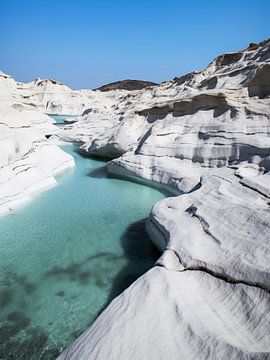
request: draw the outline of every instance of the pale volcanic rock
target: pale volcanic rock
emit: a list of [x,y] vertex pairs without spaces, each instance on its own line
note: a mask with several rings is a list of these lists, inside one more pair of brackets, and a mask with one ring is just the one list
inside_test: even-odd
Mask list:
[[[218,169],[202,177],[202,185],[197,191],[174,198],[169,198],[156,204],[152,210],[148,228],[149,232],[153,234],[154,241],[162,251],[171,250],[176,254],[181,265],[185,268],[206,269],[223,277],[252,284],[257,284],[270,290],[270,268],[268,258],[270,251],[270,223],[269,200],[257,192],[252,191],[249,187],[241,185],[231,169]],[[165,259],[162,264],[166,266]]]
[[243,185],[245,185],[250,188],[254,190],[259,192],[269,198],[270,198],[270,172],[268,172],[266,173],[261,175],[245,177],[240,181]]
[[103,94],[99,91],[87,90],[74,90],[56,80],[50,79],[37,79],[29,83],[25,83],[17,82],[10,76],[0,72],[0,95],[1,101],[11,100],[13,107],[27,108],[31,110],[37,110],[48,114],[69,115],[81,115],[82,113],[96,102],[102,102],[103,97],[110,97]]
[[169,192],[176,194],[189,192],[195,189],[200,183],[202,171],[201,167],[197,166],[193,166],[188,162],[179,160],[179,159],[167,156],[150,157],[142,155],[135,155],[128,152],[123,156],[108,163],[107,166],[108,171],[116,175],[121,175],[132,179],[139,180],[142,178],[151,182],[158,186],[160,185]]
[[[85,90],[75,91],[53,80],[37,80],[28,84],[21,84],[0,73],[0,80],[6,95],[2,102],[8,110],[2,111],[0,146],[1,150],[0,211],[4,211],[27,199],[32,190],[55,182],[53,174],[73,164],[73,160],[55,145],[63,141],[79,142],[82,153],[114,159],[106,164],[109,172],[160,186],[178,195],[161,201],[154,206],[147,224],[147,231],[162,253],[155,267],[138,280],[112,302],[90,327],[59,358],[68,360],[79,359],[132,359],[270,359],[270,264],[270,213],[269,208],[270,186],[270,100],[269,87],[270,65],[270,40],[243,50],[219,56],[204,70],[193,72],[156,86],[134,91],[116,90],[106,92]],[[29,109],[50,113],[82,114],[74,124],[68,124],[57,131],[47,117]],[[53,142],[49,144],[44,135],[53,135]]]
[[59,356],[58,360],[71,359],[89,360],[93,359],[130,360],[153,359],[164,360],[187,359],[191,360],[206,359],[266,359],[270,350],[270,334],[269,330],[270,312],[269,293],[261,289],[240,283],[236,284],[227,282],[201,271],[172,271],[159,267],[155,267],[138,280],[112,302],[89,329],[76,340],[72,347]]
[[4,214],[20,206],[29,201],[34,193],[54,185],[57,183],[54,177],[56,174],[70,167],[74,166],[74,159],[55,145],[49,143],[45,135],[57,134],[58,130],[52,123],[52,121],[48,116],[37,111],[24,110],[20,111],[14,109],[11,104],[11,107],[4,106],[0,111],[0,214]]
[[1,101],[4,101],[11,98],[13,93],[16,91],[16,81],[10,76],[0,71],[0,95]]
[[81,149],[87,154],[115,158],[107,164],[108,172],[157,184],[178,195],[161,201],[154,206],[147,224],[148,233],[162,253],[155,267],[140,278],[123,293],[117,297],[87,330],[60,356],[60,360],[109,359],[172,359],[270,359],[270,262],[270,213],[269,209],[270,183],[270,99],[269,95],[270,57],[270,40],[243,50],[219,56],[203,71],[191,73],[151,88],[126,93],[120,92],[113,94],[115,100],[101,109],[97,106],[78,121],[58,134],[62,138],[68,137],[83,143]]
[[[264,89],[266,96],[249,96],[249,87],[253,84],[265,88],[264,84],[258,84],[258,73],[263,69],[265,79],[270,71],[268,66],[270,61],[269,42],[266,42],[259,47],[217,57],[206,69],[200,72],[194,72],[151,88],[131,92],[121,91],[110,91],[105,94],[95,94],[100,98],[87,110],[75,126],[68,128],[59,135],[64,139],[75,140],[83,142],[82,150],[87,154],[111,158],[127,153],[132,159],[128,163],[128,156],[118,159],[116,165],[121,165],[120,172],[125,166],[131,171],[130,162],[133,162],[133,155],[138,156],[137,163],[140,155],[143,162],[145,157],[152,157],[152,166],[158,168],[157,157],[169,157],[187,161],[202,166],[224,166],[233,161],[245,161],[256,155],[262,156],[262,161],[269,148],[269,111],[270,101]],[[138,175],[138,168],[134,166],[134,175]],[[100,106],[101,96],[104,106]]]
[[[74,161],[72,157],[53,144],[45,138],[56,134],[60,131],[57,127],[53,125],[53,120],[45,114],[46,106],[43,105],[52,99],[57,102],[66,104],[66,100],[70,94],[71,90],[63,85],[56,82],[47,81],[41,82],[43,84],[35,83],[25,84],[17,82],[10,76],[0,72],[0,191],[0,213],[5,214],[31,200],[33,194],[49,187],[57,184],[55,175],[68,168],[74,166]],[[65,110],[65,104],[61,110]]]
[[25,84],[21,84],[18,87],[18,91],[23,100],[25,104],[30,104],[32,107],[44,112],[51,114],[58,114],[81,115],[86,105],[89,101],[88,92],[78,91],[73,90],[61,83],[57,81],[50,79],[37,79],[31,83]]

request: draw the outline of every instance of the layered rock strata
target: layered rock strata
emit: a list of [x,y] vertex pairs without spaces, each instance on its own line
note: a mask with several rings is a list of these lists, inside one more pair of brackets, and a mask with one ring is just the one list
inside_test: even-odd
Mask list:
[[[81,143],[80,150],[85,154],[109,158],[107,169],[112,173],[134,179],[141,179],[165,188],[178,196],[165,199],[154,206],[147,224],[149,234],[162,253],[155,267],[138,280],[112,302],[88,330],[81,335],[59,358],[64,359],[266,359],[270,358],[270,264],[269,260],[270,248],[270,87],[270,41],[268,40],[243,50],[217,57],[205,70],[194,72],[142,90],[74,91],[53,80],[37,80],[29,84],[21,84],[4,74],[0,73],[1,119],[0,210],[4,212],[28,198],[31,190],[53,181],[53,174],[72,164],[72,159],[46,139],[44,135],[53,135],[54,140],[75,141]],[[83,115],[75,122],[57,130],[42,112]]]
[[17,84],[14,79],[4,73],[0,73],[0,183],[0,214],[4,214],[16,208],[29,201],[36,192],[56,184],[55,175],[68,168],[74,166],[74,162],[73,158],[58,147],[50,143],[46,137],[57,133],[58,129],[54,126],[50,117],[36,110],[33,110],[31,106],[24,104],[17,90]]
[[82,142],[81,150],[86,154],[114,159],[107,164],[108,171],[135,179],[140,178],[164,186],[179,196],[164,199],[153,207],[147,226],[149,234],[162,253],[155,267],[138,280],[112,302],[88,330],[84,333],[61,355],[59,359],[195,359],[270,359],[270,207],[270,96],[269,87],[270,65],[270,42],[266,41],[241,51],[217,57],[205,70],[191,73],[158,86],[126,94],[117,92],[114,104],[107,104],[106,108],[91,107],[77,123],[64,129],[59,137]]

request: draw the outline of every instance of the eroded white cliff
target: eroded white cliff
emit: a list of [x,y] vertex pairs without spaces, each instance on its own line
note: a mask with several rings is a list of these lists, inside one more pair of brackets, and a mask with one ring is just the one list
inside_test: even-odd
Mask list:
[[[100,109],[95,103],[75,125],[68,126],[58,135],[62,138],[82,142],[81,150],[86,154],[113,158],[106,166],[110,172],[133,178],[141,178],[164,186],[180,196],[165,199],[153,207],[147,227],[153,241],[163,253],[156,266],[115,299],[88,330],[79,337],[72,346],[61,355],[60,359],[263,359],[270,358],[270,262],[270,208],[270,93],[269,89],[270,63],[270,41],[265,41],[258,45],[233,53],[219,56],[203,71],[191,73],[155,87],[129,93],[118,91],[107,94],[106,107]],[[114,95],[114,103],[109,102]]]
[[58,130],[53,124],[51,118],[41,112],[34,110],[29,106],[25,105],[17,90],[17,83],[11,77],[0,72],[0,182],[0,214],[4,214],[16,208],[29,201],[35,192],[56,184],[55,175],[69,167],[74,166],[74,161],[72,157],[47,140],[46,136],[58,133]]
[[[149,234],[162,253],[155,267],[114,300],[89,329],[83,333],[59,359],[218,359],[270,359],[270,293],[270,237],[270,198],[270,41],[234,53],[219,56],[203,71],[191,73],[156,86],[135,91],[115,90],[104,93],[97,91],[74,91],[53,80],[37,80],[29,84],[19,84],[5,74],[0,74],[2,100],[0,144],[1,151],[0,202],[2,211],[15,207],[17,203],[27,199],[31,190],[54,182],[53,174],[72,164],[72,159],[43,136],[53,134],[55,143],[59,140],[80,142],[82,153],[113,159],[106,166],[111,173],[152,182],[180,196],[165,199],[153,207],[147,226]],[[41,115],[40,111],[50,113],[83,114],[75,124],[69,124],[57,132],[46,115]]]

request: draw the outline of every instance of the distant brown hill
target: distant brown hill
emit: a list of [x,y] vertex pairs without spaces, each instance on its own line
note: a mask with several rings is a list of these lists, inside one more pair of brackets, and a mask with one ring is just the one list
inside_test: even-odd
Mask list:
[[122,89],[131,91],[134,90],[138,90],[151,86],[155,86],[159,84],[153,82],[147,81],[138,80],[134,80],[126,79],[128,80],[123,80],[107,84],[93,90],[107,91],[112,90]]

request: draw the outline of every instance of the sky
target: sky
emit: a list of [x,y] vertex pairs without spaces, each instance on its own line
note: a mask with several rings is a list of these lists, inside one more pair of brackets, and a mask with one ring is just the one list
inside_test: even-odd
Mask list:
[[18,81],[29,82],[37,77],[56,79],[75,89],[84,88],[94,88],[104,84],[123,79],[138,79],[159,82],[196,70],[204,68],[213,58],[222,53],[234,51],[247,47],[250,42],[258,42],[270,37],[270,0],[124,0],[0,0],[0,70],[11,75]]

